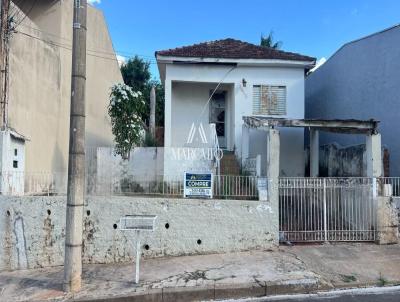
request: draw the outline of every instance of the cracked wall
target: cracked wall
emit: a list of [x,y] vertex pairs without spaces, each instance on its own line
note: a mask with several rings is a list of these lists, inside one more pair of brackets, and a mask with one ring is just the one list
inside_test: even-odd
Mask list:
[[[278,245],[278,207],[268,202],[228,200],[208,200],[120,197],[88,197],[84,211],[83,228],[83,259],[84,263],[113,263],[133,261],[135,254],[135,232],[121,232],[118,227],[120,217],[130,214],[153,214],[158,216],[155,233],[143,233],[141,237],[142,255],[148,257],[172,256],[240,251],[259,249],[267,249]],[[10,197],[0,196],[0,239],[2,243],[0,253],[0,270],[9,270],[63,265],[65,232],[65,196],[31,197]]]

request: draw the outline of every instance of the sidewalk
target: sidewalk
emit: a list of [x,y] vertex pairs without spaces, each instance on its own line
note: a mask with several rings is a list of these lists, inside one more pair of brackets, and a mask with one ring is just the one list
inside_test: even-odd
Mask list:
[[400,245],[380,246],[372,244],[328,244],[326,245],[302,245],[290,247],[282,247],[273,251],[259,251],[217,255],[188,256],[171,258],[148,259],[141,262],[141,283],[139,287],[133,283],[134,271],[134,264],[104,265],[85,265],[84,270],[84,284],[81,292],[72,297],[64,295],[62,288],[63,267],[36,270],[5,272],[0,273],[0,301],[73,301],[185,301],[243,297],[248,296],[261,296],[280,293],[311,292],[315,290],[374,285],[400,284]]

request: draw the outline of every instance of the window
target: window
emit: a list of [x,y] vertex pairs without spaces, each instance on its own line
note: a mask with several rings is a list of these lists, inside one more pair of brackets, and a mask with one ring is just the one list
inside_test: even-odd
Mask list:
[[16,149],[14,149],[14,156],[17,156],[18,154],[18,150]]
[[254,85],[253,88],[253,115],[286,115],[286,87],[284,86],[258,85]]
[[18,161],[14,160],[13,163],[13,168],[18,168]]

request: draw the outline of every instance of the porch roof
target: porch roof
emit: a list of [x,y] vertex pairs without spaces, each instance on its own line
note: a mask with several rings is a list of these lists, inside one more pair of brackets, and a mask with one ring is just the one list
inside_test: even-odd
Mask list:
[[330,120],[324,119],[297,119],[277,118],[258,116],[244,116],[243,119],[245,124],[253,128],[262,128],[267,127],[271,128],[278,127],[292,127],[313,128],[322,131],[342,133],[359,134],[374,134],[378,133],[377,129],[379,121],[371,119],[369,120],[345,119],[334,119]]

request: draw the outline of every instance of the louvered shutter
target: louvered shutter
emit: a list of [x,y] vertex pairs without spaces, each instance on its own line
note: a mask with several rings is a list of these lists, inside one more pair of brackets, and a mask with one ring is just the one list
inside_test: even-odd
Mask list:
[[253,115],[286,115],[286,87],[284,86],[258,85],[254,85],[253,88]]

